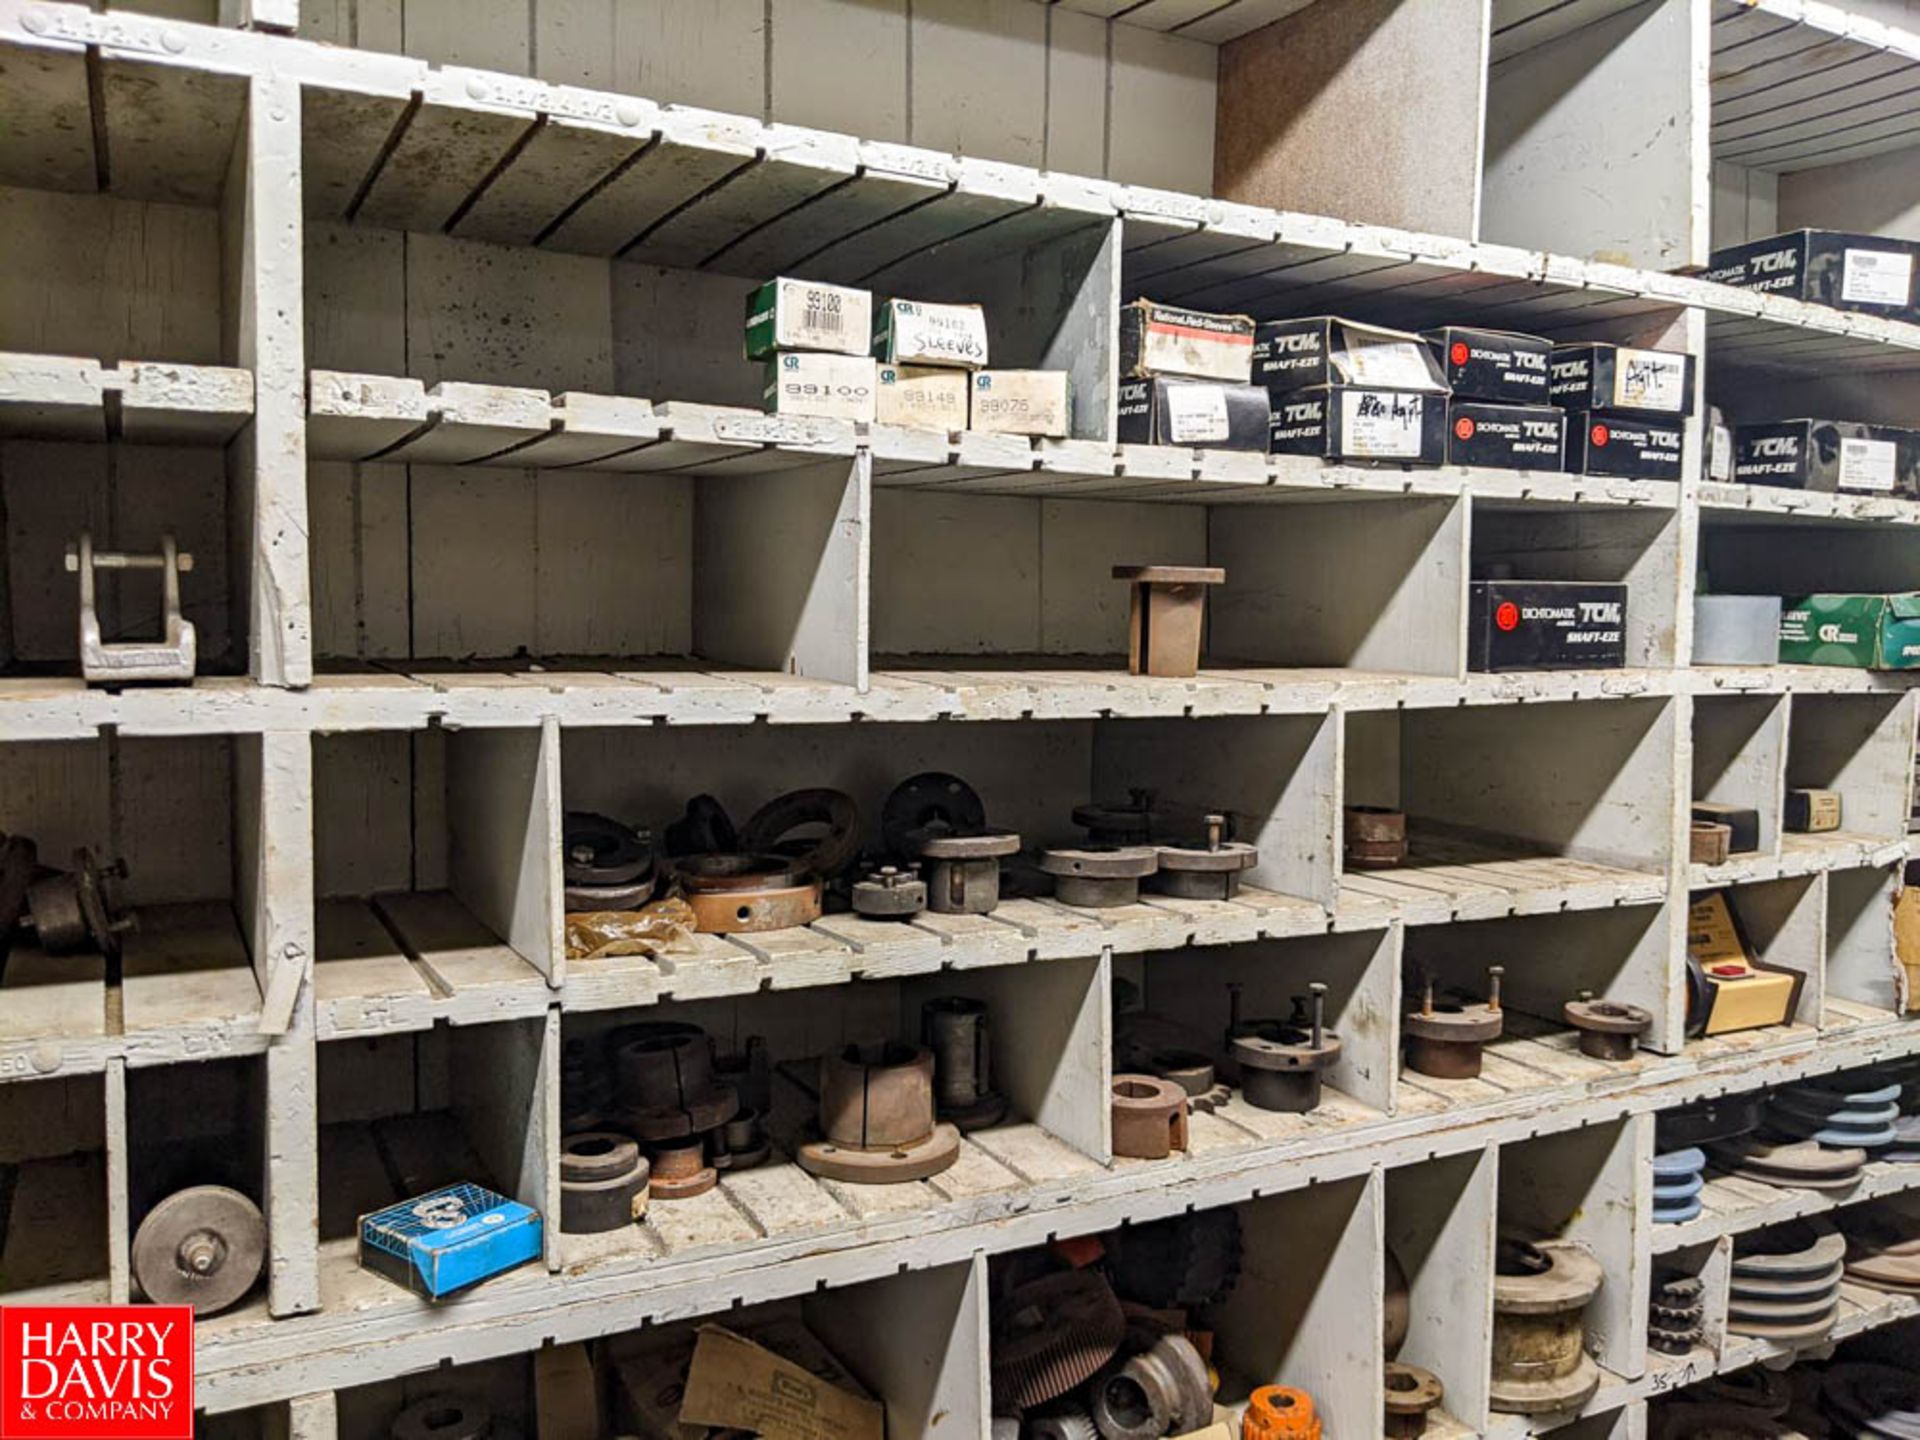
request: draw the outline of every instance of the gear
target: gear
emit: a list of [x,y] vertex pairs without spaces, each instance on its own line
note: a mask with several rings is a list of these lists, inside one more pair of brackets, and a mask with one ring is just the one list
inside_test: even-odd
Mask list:
[[1202,1308],[1223,1298],[1238,1280],[1242,1251],[1239,1215],[1230,1210],[1213,1210],[1122,1229],[1109,1244],[1109,1264],[1115,1288],[1130,1300],[1154,1309]]
[[1074,1410],[1052,1415],[1037,1417],[1030,1422],[1025,1433],[1029,1440],[1099,1440],[1099,1433],[1094,1422],[1084,1410]]
[[1096,1375],[1116,1354],[1125,1332],[1125,1317],[1117,1297],[1103,1278],[1091,1271],[1068,1271],[1034,1280],[1010,1292],[997,1308],[989,1362],[995,1408],[1025,1410],[1058,1399]]

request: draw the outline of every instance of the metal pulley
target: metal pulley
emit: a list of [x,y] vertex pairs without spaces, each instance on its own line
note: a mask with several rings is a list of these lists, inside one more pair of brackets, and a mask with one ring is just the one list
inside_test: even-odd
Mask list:
[[1568,1024],[1579,1032],[1578,1049],[1591,1058],[1618,1062],[1630,1059],[1636,1051],[1639,1041],[1650,1029],[1653,1017],[1649,1011],[1631,1004],[1596,998],[1590,989],[1564,1005],[1563,1015]]
[[822,1139],[801,1145],[797,1158],[802,1168],[820,1177],[856,1183],[895,1183],[927,1178],[946,1170],[959,1156],[959,1130],[935,1118],[933,1053],[925,1048],[883,1042],[869,1045],[851,1044],[821,1059],[819,1122]]
[[807,924],[821,917],[823,893],[819,877],[782,857],[747,854],[702,854],[683,857],[675,862],[672,871],[695,915],[696,930],[705,934],[757,933]]
[[[1338,1037],[1326,1030],[1323,1018],[1327,985],[1314,981],[1309,987],[1311,995],[1311,1020],[1302,1014],[1291,1020],[1267,1018],[1242,1021],[1238,1019],[1239,990],[1230,991],[1234,1013],[1228,1032],[1229,1057],[1239,1069],[1243,1096],[1252,1106],[1271,1111],[1302,1113],[1315,1109],[1321,1100],[1322,1072],[1339,1060],[1342,1047]],[[1296,1011],[1304,1008],[1296,998]]]
[[984,1002],[964,997],[952,996],[932,998],[922,1008],[922,1041],[934,1057],[936,1112],[939,1119],[951,1123],[963,1133],[996,1125],[1007,1112],[1007,1098],[991,1087],[988,1009]]
[[1491,1409],[1502,1413],[1541,1414],[1578,1410],[1598,1388],[1601,1372],[1585,1349],[1584,1311],[1605,1279],[1600,1264],[1584,1246],[1570,1242],[1528,1243],[1504,1240],[1497,1246],[1494,1298],[1493,1364],[1489,1400]]
[[1145,883],[1153,892],[1179,898],[1224,901],[1238,892],[1242,874],[1258,862],[1257,847],[1227,838],[1228,817],[1221,813],[1208,813],[1204,818],[1204,837],[1194,844],[1160,844],[1154,847],[1158,854],[1158,867]]
[[564,904],[568,913],[635,910],[650,901],[655,887],[656,871],[650,833],[594,812],[568,811],[563,818],[563,854]]
[[222,1185],[200,1185],[174,1192],[152,1208],[134,1234],[130,1253],[131,1274],[141,1293],[153,1303],[191,1305],[197,1318],[218,1313],[238,1302],[256,1283],[266,1258],[266,1225],[259,1207],[244,1194]]
[[800,789],[775,798],[756,811],[739,831],[739,847],[749,853],[778,856],[825,880],[836,877],[852,865],[860,849],[861,824],[857,805],[850,795],[828,787]]
[[1504,967],[1492,965],[1489,969],[1488,1000],[1484,1003],[1436,1002],[1431,977],[1425,982],[1421,1007],[1403,1018],[1406,1066],[1417,1073],[1438,1078],[1472,1078],[1480,1075],[1483,1045],[1501,1036],[1504,1024],[1499,998]]
[[1084,847],[1054,847],[1041,850],[1038,867],[1055,878],[1055,896],[1061,903],[1083,908],[1109,908],[1136,902],[1141,880],[1158,869],[1158,851],[1148,846]]
[[999,904],[1001,861],[1021,848],[1017,833],[987,830],[983,801],[963,779],[945,772],[921,772],[901,782],[889,794],[882,807],[882,838],[888,853],[902,860],[919,860],[925,865],[926,908],[935,913],[988,914]]

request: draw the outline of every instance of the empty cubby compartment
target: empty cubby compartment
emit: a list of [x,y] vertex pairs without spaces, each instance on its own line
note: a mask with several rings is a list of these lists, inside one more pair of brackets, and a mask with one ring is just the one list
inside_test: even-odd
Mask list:
[[0,1292],[10,1301],[93,1303],[109,1301],[112,1250],[110,1184],[125,1181],[118,1158],[110,1164],[108,1156],[106,1075],[93,1074],[18,1081],[0,1087]]

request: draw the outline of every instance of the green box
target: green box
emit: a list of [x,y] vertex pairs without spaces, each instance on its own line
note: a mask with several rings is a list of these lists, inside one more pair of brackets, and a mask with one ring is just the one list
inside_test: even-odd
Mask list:
[[1819,594],[1785,600],[1781,622],[1779,656],[1781,663],[1823,665],[1884,670],[1920,669],[1920,591],[1896,594]]
[[769,359],[779,352],[799,351],[867,356],[871,347],[872,299],[870,291],[780,276],[757,287],[747,297],[745,317],[745,352],[747,359]]

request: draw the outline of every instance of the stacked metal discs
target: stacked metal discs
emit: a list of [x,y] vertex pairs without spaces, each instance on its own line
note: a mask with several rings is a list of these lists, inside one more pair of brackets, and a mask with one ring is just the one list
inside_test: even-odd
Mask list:
[[1666,1354],[1685,1354],[1703,1339],[1705,1286],[1698,1276],[1674,1276],[1663,1279],[1654,1285],[1650,1301],[1648,1340],[1651,1347]]
[[1696,1146],[1654,1156],[1653,1218],[1656,1223],[1679,1223],[1693,1219],[1702,1213],[1703,1205],[1704,1171],[1707,1159],[1705,1152]]
[[1863,1076],[1829,1077],[1780,1088],[1769,1097],[1766,1122],[1769,1129],[1794,1139],[1816,1141],[1824,1148],[1838,1150],[1857,1149],[1873,1153],[1883,1151],[1895,1142],[1903,1085],[1871,1073]]
[[1794,1343],[1819,1338],[1830,1330],[1836,1317],[1840,1284],[1845,1273],[1846,1240],[1835,1227],[1825,1221],[1799,1221],[1755,1233],[1738,1244],[1732,1265],[1727,1329],[1732,1333]]
[[1911,1058],[1882,1068],[1881,1073],[1901,1085],[1899,1113],[1894,1122],[1894,1140],[1878,1158],[1897,1163],[1920,1163],[1920,1059]]
[[1847,1241],[1846,1277],[1851,1282],[1888,1293],[1920,1295],[1920,1223],[1895,1203],[1852,1208],[1844,1216]]

